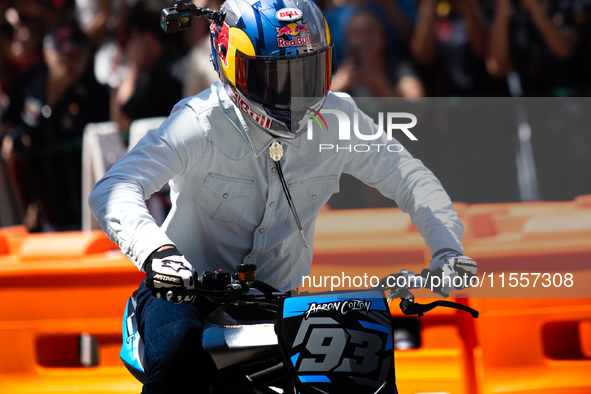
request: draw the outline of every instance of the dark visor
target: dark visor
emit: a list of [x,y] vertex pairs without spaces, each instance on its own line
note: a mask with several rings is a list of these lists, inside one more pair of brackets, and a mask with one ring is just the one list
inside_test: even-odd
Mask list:
[[236,88],[248,98],[268,106],[280,109],[290,109],[292,97],[309,98],[319,98],[324,97],[330,88],[331,76],[331,46],[323,50],[306,56],[295,58],[269,60],[243,57],[238,52],[236,58]]

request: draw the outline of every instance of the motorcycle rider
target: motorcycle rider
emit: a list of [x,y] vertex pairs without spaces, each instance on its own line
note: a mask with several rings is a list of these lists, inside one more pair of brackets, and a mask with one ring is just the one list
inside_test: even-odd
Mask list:
[[[346,172],[377,188],[382,194],[395,200],[403,211],[409,213],[432,251],[431,270],[440,268],[449,277],[462,268],[475,274],[475,262],[463,256],[462,240],[463,228],[447,194],[433,174],[405,151],[391,152],[385,150],[361,153],[318,149],[319,143],[338,144],[338,133],[316,130],[313,139],[299,138],[307,129],[306,110],[334,109],[359,117],[359,129],[375,133],[377,127],[369,117],[361,112],[350,98],[329,91],[331,78],[336,70],[333,45],[325,18],[312,0],[228,0],[224,5],[225,21],[211,24],[212,60],[220,78],[208,90],[179,102],[158,130],[152,130],[97,183],[89,199],[92,211],[105,232],[147,276],[138,289],[137,314],[140,332],[145,344],[145,367],[148,378],[142,392],[174,392],[189,387],[207,392],[214,370],[211,360],[201,347],[203,320],[214,307],[206,301],[174,299],[172,303],[165,300],[167,291],[172,288],[194,288],[194,272],[222,270],[233,272],[237,263],[257,264],[257,278],[283,291],[299,287],[302,276],[309,274],[312,259],[314,224],[320,209],[333,193],[339,192],[339,175]],[[157,226],[143,202],[166,183],[170,183],[172,208],[162,227]],[[338,129],[336,116],[326,116],[328,130]],[[439,290],[446,297],[452,287]],[[363,142],[352,136],[351,143]]]

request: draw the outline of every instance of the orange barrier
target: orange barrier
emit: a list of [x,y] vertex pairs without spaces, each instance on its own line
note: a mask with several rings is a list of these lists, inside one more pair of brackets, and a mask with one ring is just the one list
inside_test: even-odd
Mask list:
[[[513,290],[505,278],[505,288],[488,293],[494,297],[506,297],[514,294],[531,297],[537,295],[545,298],[479,298],[471,300],[472,306],[481,311],[481,317],[475,321],[480,357],[477,369],[480,394],[497,393],[591,393],[591,347],[591,232],[591,196],[580,196],[572,202],[559,202],[516,204],[493,204],[469,206],[460,215],[468,230],[465,239],[466,253],[479,262],[479,271],[514,273],[519,279],[523,273],[531,282],[521,281]],[[546,273],[556,280],[546,288],[541,280],[533,287],[534,277],[526,273]],[[574,284],[570,289],[555,286],[566,273],[572,274]],[[495,286],[502,285],[497,274]],[[559,298],[555,297],[587,297],[583,298]]]
[[[93,393],[138,393],[142,388],[122,366],[118,356],[121,343],[121,319],[125,302],[143,276],[102,232],[46,234],[29,235],[22,227],[0,229],[0,338],[0,393],[76,392]],[[99,340],[98,366],[86,368],[80,364],[79,337],[86,332]]]
[[[74,392],[87,393],[137,393],[141,387],[119,362],[121,319],[124,304],[143,276],[101,232],[45,234],[28,234],[23,227],[0,228],[0,393]],[[488,293],[488,298],[457,299],[481,311],[481,317],[475,321],[466,314],[450,310],[436,310],[419,319],[403,317],[396,304],[391,306],[397,326],[410,321],[417,327],[420,348],[396,351],[397,382],[401,393],[447,392],[455,394],[522,393],[576,393],[591,392],[591,331],[591,305],[591,289],[582,298],[554,299],[546,292],[542,298],[503,298],[503,293]],[[465,240],[466,254],[478,261],[480,272],[561,272],[572,271],[577,284],[591,283],[591,196],[582,196],[572,202],[468,205],[456,203],[456,208],[466,227]],[[367,276],[383,277],[404,268],[419,272],[429,263],[430,253],[418,231],[405,214],[395,208],[345,211],[325,211],[319,216],[316,227],[314,263],[310,278]],[[80,359],[80,340],[89,334],[98,341],[98,366],[85,367]],[[334,283],[310,283],[308,291],[324,291]],[[414,292],[417,297],[433,297],[427,289]],[[357,287],[356,283],[336,288]]]

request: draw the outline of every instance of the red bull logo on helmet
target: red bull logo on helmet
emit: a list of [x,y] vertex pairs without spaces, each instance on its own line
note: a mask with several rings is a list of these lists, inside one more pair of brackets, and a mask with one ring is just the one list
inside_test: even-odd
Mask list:
[[[311,43],[311,36],[308,29],[306,25],[299,25],[295,23],[289,23],[287,25],[277,29],[278,45],[283,48],[297,46],[305,45]],[[282,38],[287,37],[288,39]]]
[[286,35],[294,36],[298,35],[303,32],[308,33],[309,33],[309,31],[307,27],[307,25],[299,25],[296,23],[290,23],[285,26],[281,28],[277,27],[277,37],[280,37]]

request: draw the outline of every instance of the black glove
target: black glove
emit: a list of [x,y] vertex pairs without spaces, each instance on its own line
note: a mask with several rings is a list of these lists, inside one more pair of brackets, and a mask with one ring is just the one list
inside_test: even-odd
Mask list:
[[[144,270],[146,273],[146,286],[152,293],[156,297],[164,297],[167,301],[166,294],[171,289],[195,289],[194,276],[195,270],[182,254],[174,247],[159,251],[154,252],[149,256],[144,265]],[[194,296],[184,296],[184,302],[193,302]],[[183,301],[183,296],[178,296],[173,299],[173,302],[178,303]]]

